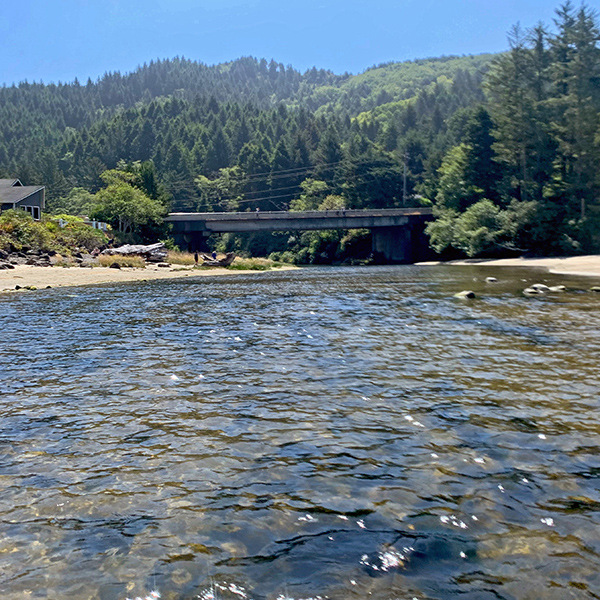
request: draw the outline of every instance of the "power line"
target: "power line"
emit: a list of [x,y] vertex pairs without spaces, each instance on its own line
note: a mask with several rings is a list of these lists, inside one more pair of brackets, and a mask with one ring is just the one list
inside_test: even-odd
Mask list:
[[249,179],[256,177],[260,177],[264,175],[271,175],[274,173],[278,174],[282,173],[286,173],[294,171],[312,170],[317,168],[337,165],[342,163],[346,161],[346,159],[341,159],[343,160],[330,163],[324,163],[316,165],[301,167],[290,169],[285,169],[274,171],[253,174],[246,177]]
[[[265,201],[269,201],[280,208],[273,200],[275,199],[288,198],[296,196],[296,193],[291,193],[287,194],[273,196],[266,196],[258,198],[248,199],[243,199],[239,200],[234,198],[222,198],[214,201],[214,205],[222,206],[229,201],[234,202],[238,204],[257,203]],[[193,208],[193,202],[186,202],[181,204],[188,207]]]
[[[215,199],[210,203],[219,206],[223,206],[229,202],[239,204],[256,203],[269,201],[278,206],[272,199],[288,198],[297,196],[300,191],[299,185],[295,185],[267,190],[260,190],[244,192],[238,196],[231,196]],[[345,159],[332,163],[326,163],[317,167],[337,165],[346,162],[354,165],[367,164],[376,161],[370,160],[362,160],[352,161]],[[279,191],[284,191],[290,189],[298,190],[296,192],[274,196],[264,196],[256,198],[244,198],[252,194],[261,194]],[[286,173],[290,170],[280,170],[272,173],[276,173],[275,177],[266,173],[261,174],[269,176],[262,178],[264,181],[289,177],[289,175],[281,175],[281,173]],[[165,186],[167,189],[184,191],[188,189],[188,186],[174,187]],[[238,180],[235,182],[239,184],[246,183],[256,183],[261,180],[257,180],[251,181]],[[183,206],[188,206],[193,209],[195,202],[191,201],[180,204]],[[316,166],[302,168],[303,171],[314,170]],[[325,183],[332,184],[332,181],[326,181]],[[376,169],[376,164],[371,167]],[[244,197],[240,200],[240,196]]]
[[290,186],[279,188],[274,188],[269,190],[259,190],[255,191],[245,192],[242,195],[246,196],[250,194],[263,194],[267,191],[274,192],[287,190],[294,189],[298,189],[300,185],[293,185],[295,186]]
[[[366,159],[353,161],[350,159],[346,158],[339,161],[291,169],[285,169],[248,175],[238,178],[232,178],[238,183],[256,183],[261,180],[265,181],[288,178],[294,175],[299,175],[303,172],[312,171],[317,169],[331,167],[345,163],[356,166],[362,164],[366,164],[374,161],[371,159]],[[183,186],[179,188],[175,186],[171,186],[163,184],[165,188],[169,190],[178,189],[184,189]]]
[[238,203],[245,203],[258,202],[266,200],[277,199],[287,197],[297,196],[296,195],[295,193],[288,193],[290,194],[286,194],[274,196],[265,196],[261,198],[246,199],[240,200],[239,199]]

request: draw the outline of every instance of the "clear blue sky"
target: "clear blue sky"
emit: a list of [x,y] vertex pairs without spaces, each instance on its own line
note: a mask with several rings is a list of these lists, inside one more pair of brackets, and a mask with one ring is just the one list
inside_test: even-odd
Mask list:
[[[275,60],[302,70],[315,66],[341,72],[357,73],[374,64],[452,54],[473,54],[506,50],[506,31],[518,21],[527,28],[541,20],[549,24],[560,1],[540,0],[304,0],[297,1],[275,0],[0,0],[0,83],[10,84],[27,79],[48,82],[96,79],[107,71],[127,72],[152,59],[181,56],[213,64],[249,55]],[[600,0],[589,0],[588,6],[599,9]]]

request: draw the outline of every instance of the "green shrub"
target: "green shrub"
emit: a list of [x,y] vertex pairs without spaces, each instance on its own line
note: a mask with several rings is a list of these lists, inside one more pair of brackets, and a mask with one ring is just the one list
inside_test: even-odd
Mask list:
[[298,264],[298,259],[297,255],[293,252],[288,250],[288,251],[281,252],[279,257],[277,260],[282,263],[291,264]]
[[0,250],[7,250],[11,247],[12,240],[11,236],[5,233],[0,231]]
[[75,223],[64,228],[57,234],[57,242],[67,247],[72,247],[83,248],[89,251],[105,245],[108,241],[108,237],[103,232],[82,223],[80,224]]
[[181,250],[176,244],[173,238],[168,238],[159,240],[162,244],[163,243],[166,249],[178,252],[182,251]]
[[35,220],[26,212],[19,210],[9,210],[0,214],[0,235],[3,239],[3,244],[12,245],[16,250],[20,250],[24,247],[45,251],[54,249],[56,245],[53,237],[46,224]]

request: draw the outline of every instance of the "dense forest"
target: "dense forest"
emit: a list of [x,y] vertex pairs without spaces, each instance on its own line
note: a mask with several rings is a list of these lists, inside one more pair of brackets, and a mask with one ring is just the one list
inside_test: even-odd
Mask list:
[[[303,73],[280,63],[247,57],[212,67],[182,58],[152,62],[129,74],[109,73],[97,81],[50,84],[28,83],[0,88],[0,177],[18,177],[26,184],[45,184],[49,212],[86,214],[107,220],[123,236],[140,239],[167,237],[161,221],[166,211],[279,210],[386,207],[432,204],[436,219],[428,228],[434,250],[451,254],[562,253],[600,251],[600,181],[596,167],[600,158],[600,33],[597,15],[586,6],[566,2],[557,9],[554,24],[525,30],[515,26],[508,36],[509,48],[505,54],[439,58],[377,65],[358,75],[338,75],[314,68]],[[275,235],[225,239],[220,242],[253,253],[286,252],[295,259],[311,262],[336,260],[350,254],[356,234],[315,232],[297,236]]]

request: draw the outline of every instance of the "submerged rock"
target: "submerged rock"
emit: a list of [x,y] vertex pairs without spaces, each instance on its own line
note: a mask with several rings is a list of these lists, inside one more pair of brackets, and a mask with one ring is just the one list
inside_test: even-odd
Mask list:
[[464,290],[460,292],[459,292],[454,295],[454,297],[459,298],[463,298],[472,299],[476,298],[476,294],[473,291],[469,290]]

